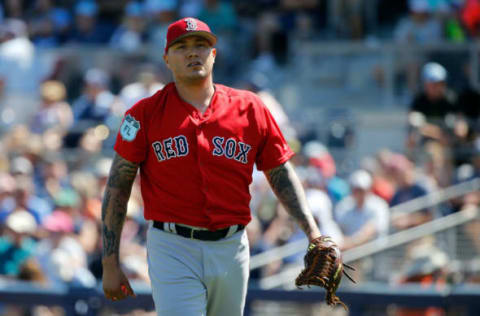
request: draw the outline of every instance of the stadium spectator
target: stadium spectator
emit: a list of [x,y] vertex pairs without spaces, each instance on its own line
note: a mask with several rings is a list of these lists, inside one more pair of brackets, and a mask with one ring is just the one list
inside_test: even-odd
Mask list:
[[36,98],[38,95],[38,89],[41,82],[48,73],[49,67],[45,61],[40,62],[35,47],[28,37],[26,24],[22,20],[12,19],[6,19],[0,25],[0,110],[2,121],[2,130],[7,126],[25,123],[28,119],[29,113],[36,110]]
[[164,84],[158,81],[156,72],[152,65],[143,65],[137,76],[137,80],[124,86],[120,91],[119,96],[124,105],[124,110],[129,109],[136,101],[141,99],[152,95],[159,90],[163,88]]
[[78,99],[73,102],[72,106],[75,122],[77,124],[81,121],[91,121],[100,122],[104,121],[110,111],[111,104],[113,103],[114,96],[109,90],[109,76],[107,72],[98,68],[91,68],[85,72],[84,79],[84,87],[83,94]]
[[456,101],[456,94],[447,88],[447,70],[441,65],[434,62],[429,62],[423,66],[422,73],[423,89],[415,97],[410,106],[410,110],[408,118],[410,130],[407,141],[407,149],[415,156],[417,151],[422,148],[426,141],[433,140],[439,142],[444,145],[448,145],[448,129],[449,127],[447,119],[448,115],[454,114],[456,110],[454,106]]
[[47,281],[45,276],[39,264],[35,258],[29,258],[21,265],[20,270],[18,275],[18,279],[21,280],[33,282],[42,285],[46,285]]
[[450,8],[445,14],[444,23],[444,27],[445,39],[451,42],[456,43],[465,43],[467,39],[467,32],[462,24],[461,15],[461,3],[456,1],[449,4]]
[[[337,36],[341,38],[358,39],[362,38],[365,34],[365,28],[363,16],[362,17],[365,4],[365,1],[348,1],[342,0],[340,1],[336,1],[332,3],[333,7],[333,26],[336,32]],[[314,2],[313,0],[308,2]]]
[[[422,46],[434,43],[439,43],[442,39],[442,23],[432,15],[429,6],[429,0],[408,0],[410,14],[398,22],[393,32],[393,37],[396,43],[404,47],[408,47],[412,45]],[[423,63],[421,55],[414,53],[409,50],[403,50],[400,55],[399,64],[401,74],[405,76],[408,90],[411,95],[417,89],[418,77],[420,66]]]
[[464,3],[461,15],[462,22],[466,27],[472,37],[476,37],[480,36],[480,0],[466,0]]
[[266,75],[260,72],[255,72],[250,75],[245,85],[244,89],[250,90],[258,95],[262,101],[272,114],[276,122],[280,128],[284,136],[288,141],[296,137],[296,133],[293,127],[290,122],[288,117],[284,109],[268,86],[269,84],[269,80]]
[[108,24],[102,23],[98,20],[98,6],[95,1],[89,0],[80,0],[75,6],[74,12],[75,16],[74,20],[74,24],[66,42],[80,44],[98,44],[107,43],[111,36],[112,32],[111,28]]
[[454,106],[453,106],[455,99],[452,91],[449,91],[447,85],[447,70],[441,65],[434,62],[429,62],[423,66],[422,70],[423,90],[416,96],[411,105],[410,110],[423,114],[428,122],[434,122],[438,120],[444,120],[446,115],[454,112]]
[[467,119],[469,124],[476,127],[478,131],[478,120],[480,117],[480,107],[477,105],[480,104],[480,92],[472,87],[467,87],[459,93],[457,100],[457,105],[456,103],[455,109]]
[[7,0],[3,2],[4,13],[6,18],[18,19],[22,19],[24,17],[25,9],[25,4],[23,1],[13,0]]
[[380,152],[376,159],[368,156],[362,159],[361,168],[369,172],[372,177],[372,181],[371,192],[381,198],[388,203],[389,203],[394,193],[394,187],[392,181],[386,175],[386,173],[379,162],[378,157],[381,155]]
[[77,146],[79,140],[86,130],[86,129],[104,122],[110,114],[112,106],[115,101],[115,96],[110,92],[109,87],[110,80],[109,75],[106,71],[98,68],[91,68],[84,73],[84,87],[81,96],[73,102],[72,107],[75,125],[66,138],[67,146],[72,147]]
[[35,218],[28,212],[24,210],[18,210],[7,216],[4,225],[4,231],[0,238],[0,275],[12,277],[14,278],[18,276],[21,270],[22,264],[34,254],[36,243],[32,236],[35,232],[37,228],[37,224]]
[[[440,291],[446,286],[450,272],[448,266],[449,259],[446,253],[432,244],[430,239],[428,239],[412,248],[407,255],[407,259],[402,269],[400,278],[397,282],[401,284],[406,284],[417,283],[423,288],[433,287]],[[395,309],[393,315],[398,316],[414,316],[421,315],[444,316],[447,314],[442,307],[427,307],[419,308],[402,306]]]
[[452,182],[454,168],[451,160],[443,145],[437,142],[428,142],[424,147],[424,153],[422,159],[418,161],[415,173],[417,174],[417,182],[429,192],[433,192],[442,188],[448,187]]
[[[25,210],[35,217],[37,224],[41,224],[46,217],[52,212],[53,206],[46,200],[35,195],[34,186],[31,176],[32,175],[23,173],[18,175],[15,177],[16,183],[12,196],[3,200],[0,206],[0,223],[4,222],[9,215],[20,209]],[[22,166],[18,166],[22,168],[27,165],[22,162]],[[20,162],[21,157],[17,157],[17,162]],[[21,171],[24,172],[25,168]]]
[[[12,263],[11,276],[26,280],[47,278],[49,284],[92,286],[101,279],[100,200],[112,160],[106,158],[105,143],[113,137],[125,110],[136,100],[154,93],[163,86],[162,69],[155,63],[161,59],[167,25],[179,17],[205,15],[205,19],[228,30],[225,39],[234,41],[218,60],[224,57],[235,66],[227,65],[217,79],[238,81],[238,72],[254,60],[252,68],[270,78],[269,91],[256,80],[261,77],[245,71],[254,86],[248,88],[258,93],[270,109],[288,138],[293,125],[304,128],[304,118],[311,119],[319,136],[324,127],[313,114],[320,113],[307,107],[311,96],[299,94],[304,77],[292,77],[288,87],[282,82],[284,74],[295,74],[277,66],[286,60],[289,45],[303,39],[315,46],[319,37],[337,40],[340,36],[317,29],[327,22],[337,23],[342,39],[361,38],[367,30],[371,2],[343,0],[330,4],[337,7],[352,6],[333,18],[326,9],[328,1],[308,0],[209,1],[183,0],[141,0],[134,2],[123,0],[61,0],[0,0],[0,161],[0,267]],[[423,114],[426,127],[440,117],[442,134],[435,133],[438,129],[427,128],[415,145],[421,146],[421,154],[407,164],[395,153],[383,151],[361,167],[372,174],[371,190],[350,189],[345,179],[353,166],[336,161],[325,146],[316,141],[306,143],[293,159],[305,184],[307,199],[325,234],[331,235],[341,244],[331,212],[351,203],[352,212],[338,212],[352,215],[343,225],[364,220],[374,222],[380,218],[368,219],[366,206],[353,209],[359,199],[377,195],[394,205],[450,185],[450,155],[455,156],[455,184],[480,176],[480,157],[478,149],[479,92],[472,87],[462,92],[454,106],[447,82],[452,86],[456,81],[455,67],[447,61],[448,77],[435,67],[426,75],[422,101],[411,122],[421,123]],[[397,59],[386,52],[408,77],[417,79],[409,83],[410,93],[416,90],[423,58],[420,53],[409,55],[411,44],[421,45],[438,42],[442,37],[441,19],[446,1],[413,0],[396,2],[377,1],[399,16],[408,2],[411,10],[392,35],[389,26],[379,25],[378,37],[397,40],[408,53]],[[295,240],[302,236],[278,204],[262,174],[253,174],[251,207],[254,218],[247,229],[252,255]],[[147,283],[144,246],[146,224],[137,217],[142,210],[138,182],[133,189],[125,231],[125,251],[120,262],[131,278]],[[434,217],[433,207],[406,216],[393,214],[393,228],[398,229],[413,227]],[[448,203],[445,214],[476,209],[480,204],[479,192],[473,192]],[[480,252],[480,221],[473,220],[459,228],[462,238],[467,238],[474,257]],[[282,271],[291,263],[299,264],[302,254],[275,261],[266,268],[252,271],[251,281]],[[470,35],[478,37],[477,0],[466,0],[461,15]],[[451,11],[452,25],[446,29],[450,40],[471,44],[470,38],[462,36]],[[36,48],[32,43],[42,47],[52,47],[68,42],[80,45],[79,49],[46,51]],[[51,76],[49,62],[39,57],[59,54],[63,61]],[[409,268],[429,266],[433,258],[408,257]],[[29,258],[22,263],[9,261],[2,248]],[[294,116],[288,117],[279,106],[280,100],[287,105],[299,105]],[[68,85],[69,106],[63,81],[75,70],[82,74]],[[478,281],[478,266],[467,271],[466,280]],[[445,92],[447,107],[441,108],[435,96]],[[12,237],[26,242],[22,251],[12,246]],[[345,249],[362,240],[347,235]],[[99,44],[88,55],[82,54],[85,44]],[[321,75],[313,78],[321,91],[325,84]],[[385,281],[392,268],[374,275]],[[343,63],[340,69],[357,70],[355,64]],[[99,65],[111,71],[83,71]],[[445,124],[449,113],[456,114],[451,126]],[[83,76],[86,82],[84,92],[78,99],[81,83]],[[387,21],[385,11],[378,11],[378,18]],[[110,38],[112,21],[118,31]],[[140,49],[146,40],[153,49]],[[256,60],[248,53],[253,49],[256,44]],[[28,24],[31,37],[29,42],[24,22]],[[331,101],[322,94],[321,102],[327,104]],[[307,53],[315,66],[315,54]],[[466,77],[476,78],[472,68]],[[357,105],[356,95],[352,94],[352,105]],[[21,222],[12,220],[16,216],[25,218]],[[434,88],[427,92],[427,80]],[[363,157],[354,154],[355,163]],[[421,278],[427,284],[431,275]],[[378,43],[367,38],[367,45]],[[96,56],[105,56],[107,64]],[[60,80],[42,82],[45,78]],[[360,154],[371,148],[360,148]],[[296,142],[294,130],[291,141]]]
[[36,255],[51,285],[68,283],[87,287],[91,287],[95,285],[95,280],[92,274],[87,268],[87,254],[78,240],[78,235],[74,232],[75,227],[73,218],[65,212],[60,210],[56,210],[49,216],[45,220],[42,226],[46,231],[48,238],[43,238],[38,245]]
[[476,142],[480,139],[480,107],[478,106],[480,103],[480,92],[469,85],[461,91],[457,99],[457,102],[455,106],[456,113],[456,117],[452,135],[451,143],[455,165],[457,167],[461,165],[470,163],[472,157],[475,153]]
[[110,40],[110,45],[111,47],[120,49],[126,52],[134,52],[140,49],[143,44],[147,41],[146,24],[145,16],[146,16],[143,4],[141,2],[131,1],[125,6],[125,13],[122,24],[116,28]]
[[73,122],[73,114],[70,105],[65,102],[66,94],[66,89],[62,82],[56,81],[47,81],[42,84],[40,90],[42,102],[39,107],[39,110],[34,113],[29,125],[30,129],[33,133],[42,134],[49,129],[55,129],[64,134],[71,126]]
[[221,1],[217,0],[206,0],[203,8],[199,13],[198,18],[208,24],[211,28],[214,33],[221,36],[225,36],[231,34],[235,29],[237,25],[237,17],[234,8],[230,2]]
[[[403,155],[399,154],[395,154],[390,158],[389,167],[389,171],[392,177],[395,182],[396,188],[395,192],[390,202],[390,206],[392,207],[419,197],[421,197],[427,194],[427,190],[417,183],[416,175],[413,163]],[[425,208],[413,213],[395,213],[390,215],[392,224],[395,229],[400,230],[419,225],[431,220],[434,218],[432,209]]]
[[15,178],[5,171],[0,171],[0,206],[3,202],[3,201],[9,197],[11,197],[14,191],[16,185]]
[[[148,28],[148,39],[149,43],[155,47],[163,49],[166,45],[165,41],[167,30],[169,24],[177,19],[178,0],[147,0],[145,3],[145,11],[149,13],[150,17],[150,24]],[[194,15],[185,15],[188,16],[196,16]]]
[[57,200],[58,196],[62,190],[70,188],[69,177],[69,172],[67,164],[59,153],[56,154],[50,153],[41,159],[43,160],[37,164],[40,166],[35,178],[35,186],[37,195],[53,204]]
[[389,225],[389,219],[388,204],[379,197],[371,193],[372,178],[368,172],[360,169],[352,173],[349,179],[349,183],[352,193],[339,202],[335,209],[335,218],[343,234],[343,249],[349,249],[360,245],[374,239],[387,234]]
[[410,14],[399,22],[394,31],[394,37],[397,42],[405,44],[425,44],[439,42],[442,38],[442,25],[431,13],[431,9],[428,0],[408,0]]
[[219,75],[228,79],[228,74],[234,72],[238,64],[235,58],[231,58],[236,55],[236,50],[239,49],[235,44],[237,39],[242,36],[238,28],[238,17],[231,2],[227,1],[213,0],[205,0],[203,7],[199,13],[197,18],[208,24],[218,38],[216,45],[217,49],[223,53],[217,55],[215,62],[218,67],[215,67],[215,75]]
[[269,73],[276,68],[279,62],[286,53],[287,52],[286,33],[282,28],[280,21],[274,10],[269,10],[260,13],[260,15],[256,21],[254,36],[254,46],[253,44],[254,52],[254,58],[251,63],[251,68],[265,73]]
[[333,216],[333,206],[330,198],[326,191],[326,180],[322,175],[321,171],[314,167],[308,167],[302,172],[304,173],[302,182],[304,186],[308,205],[309,205],[313,215],[316,220],[322,234],[330,236],[341,247],[343,243],[343,235]]
[[306,142],[301,150],[306,159],[306,165],[313,167],[320,171],[321,175],[325,181],[325,189],[334,205],[349,194],[349,188],[347,182],[340,177],[336,175],[336,163],[325,145],[315,140]]
[[27,21],[29,28],[30,37],[35,45],[39,47],[56,47],[63,41],[71,25],[71,18],[70,14],[66,9],[56,6],[53,0],[35,0],[33,6],[28,15]]

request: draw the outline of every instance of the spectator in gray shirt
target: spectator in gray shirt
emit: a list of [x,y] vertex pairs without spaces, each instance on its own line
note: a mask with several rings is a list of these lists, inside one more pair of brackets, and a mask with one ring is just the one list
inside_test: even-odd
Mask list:
[[349,177],[349,182],[352,193],[337,204],[335,211],[335,216],[338,224],[344,236],[343,245],[343,249],[353,248],[387,233],[389,224],[388,219],[388,204],[382,199],[371,192],[372,179],[369,173],[364,170],[357,170]]

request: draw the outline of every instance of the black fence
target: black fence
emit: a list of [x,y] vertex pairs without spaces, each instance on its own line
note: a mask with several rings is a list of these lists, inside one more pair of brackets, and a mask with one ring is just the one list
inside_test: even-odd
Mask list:
[[[438,307],[450,312],[449,315],[455,315],[476,316],[480,315],[480,284],[465,284],[439,287],[435,286],[426,288],[416,284],[398,286],[376,283],[368,283],[341,289],[337,293],[349,307],[349,315],[353,316],[368,315],[376,315],[372,310],[382,310],[392,305],[412,308],[431,307]],[[72,316],[82,315],[93,316],[107,309],[124,313],[138,309],[147,310],[153,310],[154,306],[149,287],[143,284],[132,284],[138,297],[116,302],[106,300],[100,287],[94,288],[65,287],[59,288],[43,288],[27,283],[18,282],[12,283],[11,282],[0,283],[0,306],[10,305],[19,306],[27,308],[40,305],[49,306],[61,306],[65,311],[65,315]],[[321,303],[324,299],[324,292],[318,289],[292,290],[264,290],[256,288],[250,288],[248,293],[245,311],[245,316],[254,315],[252,307],[255,302],[264,301],[283,303],[312,304]],[[379,316],[384,312],[378,312]]]

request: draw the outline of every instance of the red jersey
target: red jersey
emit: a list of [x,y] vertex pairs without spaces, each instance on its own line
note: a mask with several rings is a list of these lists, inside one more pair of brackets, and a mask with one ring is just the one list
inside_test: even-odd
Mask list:
[[126,160],[140,164],[141,189],[144,202],[144,215],[146,219],[167,222],[173,222],[202,227],[214,230],[237,224],[247,225],[251,218],[249,205],[250,201],[249,185],[252,180],[252,173],[255,162],[259,170],[267,170],[278,166],[290,159],[294,154],[288,145],[269,111],[255,94],[248,91],[239,90],[216,84],[214,94],[207,110],[202,114],[193,106],[180,98],[174,83],[170,83],[151,97],[142,99],[127,111],[117,136],[115,151]]

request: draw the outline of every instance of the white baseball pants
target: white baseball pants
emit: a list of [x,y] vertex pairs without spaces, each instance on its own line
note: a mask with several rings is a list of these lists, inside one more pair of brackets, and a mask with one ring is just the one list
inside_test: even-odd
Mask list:
[[244,310],[249,272],[249,248],[247,236],[245,230],[240,231],[229,237],[216,241],[205,241],[190,239],[168,232],[163,231],[150,226],[147,235],[147,248],[149,272],[156,312],[160,316],[170,316],[174,315],[183,316],[242,316]]

